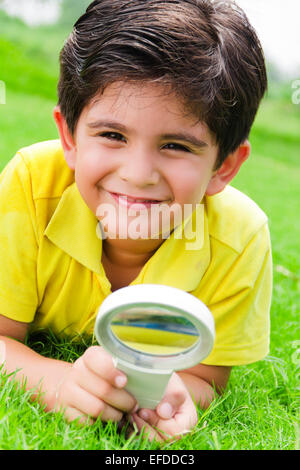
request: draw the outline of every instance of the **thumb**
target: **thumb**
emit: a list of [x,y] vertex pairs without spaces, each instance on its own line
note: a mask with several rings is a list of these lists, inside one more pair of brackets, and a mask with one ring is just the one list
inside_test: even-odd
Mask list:
[[159,404],[156,409],[156,411],[160,418],[165,419],[171,419],[179,410],[181,406],[185,400],[186,396],[183,392],[179,391],[178,391],[174,393],[167,393]]

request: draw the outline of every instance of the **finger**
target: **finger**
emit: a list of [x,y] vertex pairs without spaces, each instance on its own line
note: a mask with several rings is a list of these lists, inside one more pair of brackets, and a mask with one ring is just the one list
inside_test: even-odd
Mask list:
[[159,431],[161,436],[164,436],[164,439],[169,441],[171,435],[174,440],[180,439],[184,435],[191,431],[188,429],[179,430],[182,424],[181,419],[177,420],[173,419],[169,422],[162,422],[159,416],[153,410],[143,409],[138,411],[138,416],[146,422],[152,427],[158,431]]
[[0,366],[5,362],[6,356],[6,345],[4,341],[0,341]]
[[156,408],[156,411],[160,418],[165,419],[171,419],[180,409],[180,408],[186,399],[186,394],[181,390],[166,394]]
[[83,361],[78,361],[77,367],[78,375],[76,379],[76,383],[81,386],[80,387],[96,397],[106,402],[107,404],[124,412],[129,412],[133,410],[136,404],[136,401],[133,396],[126,391],[122,389],[118,389],[109,382],[93,372],[85,366]]
[[108,404],[107,403],[84,390],[79,386],[74,386],[72,390],[72,397],[70,401],[70,406],[80,411],[82,414],[87,415],[95,419],[100,416],[101,420],[106,421],[112,420],[113,421],[119,421],[122,419],[123,413]]
[[172,419],[168,420],[162,419],[159,422],[158,427],[161,433],[163,431],[168,435],[175,437],[178,436],[179,438],[183,435],[189,432],[197,424],[198,416],[197,410],[192,401],[187,401],[175,415]]
[[143,437],[145,437],[150,441],[151,441],[155,440],[159,442],[163,442],[164,440],[163,438],[157,430],[151,426],[145,421],[136,414],[134,413],[131,417],[131,423],[135,422],[136,425],[139,431],[143,433]]
[[117,369],[114,365],[113,360],[111,355],[105,351],[102,347],[98,346],[89,347],[81,358],[87,368],[98,376],[102,377],[112,385],[118,388],[124,388],[127,382],[127,378],[125,374]]
[[84,414],[75,408],[71,407],[68,407],[64,412],[64,416],[67,421],[70,422],[77,420],[78,424],[85,425],[90,425],[94,424],[94,419]]
[[158,415],[163,419],[167,420],[173,418],[181,410],[182,406],[190,395],[181,378],[174,372],[169,382],[165,393],[161,401],[156,408]]
[[[185,430],[178,432],[174,432],[174,425],[177,425],[173,419],[171,423],[162,423],[159,418],[157,414],[153,410],[143,409],[138,412],[139,417],[143,420],[149,425],[150,425],[157,434],[163,441],[170,442],[178,440],[185,434],[190,432],[189,430]],[[160,426],[161,425],[166,429],[161,429]],[[152,432],[151,434],[152,438]]]
[[140,409],[137,414],[138,414],[138,416],[150,425],[153,426],[157,426],[159,422],[160,418],[157,413],[153,410],[149,409]]
[[119,390],[113,387],[107,382],[101,379],[98,381],[103,382],[99,386],[101,387],[97,393],[97,389],[95,392],[106,404],[111,406],[123,412],[129,413],[129,412],[133,411],[136,405],[136,401],[134,397],[124,390]]

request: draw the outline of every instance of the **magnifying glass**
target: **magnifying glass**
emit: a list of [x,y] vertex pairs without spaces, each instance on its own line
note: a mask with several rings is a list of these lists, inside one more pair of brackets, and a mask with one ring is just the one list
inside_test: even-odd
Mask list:
[[113,357],[115,366],[126,374],[128,379],[126,390],[135,397],[140,407],[154,409],[161,400],[163,396],[169,380],[173,372],[191,367],[199,363],[208,356],[213,347],[215,335],[215,329],[213,316],[205,304],[192,295],[177,288],[158,284],[139,284],[125,287],[115,291],[104,300],[99,309],[95,324],[95,335],[98,342]]

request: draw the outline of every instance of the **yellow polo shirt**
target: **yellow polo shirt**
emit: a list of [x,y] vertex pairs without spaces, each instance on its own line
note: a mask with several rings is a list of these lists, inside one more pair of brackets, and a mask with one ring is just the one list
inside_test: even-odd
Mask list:
[[[17,321],[32,323],[32,329],[48,327],[58,334],[74,335],[85,332],[92,334],[97,311],[102,302],[111,292],[111,286],[101,263],[102,241],[97,235],[97,220],[81,197],[74,182],[74,175],[65,162],[62,149],[59,141],[47,141],[23,149],[7,164],[0,177],[0,314]],[[175,237],[175,231],[164,242],[144,266],[138,276],[131,284],[156,283],[177,287],[193,294],[206,304],[214,316],[216,329],[216,341],[212,352],[203,363],[213,365],[240,365],[260,360],[268,353],[270,324],[269,320],[272,286],[272,265],[270,239],[266,216],[258,206],[245,195],[228,185],[220,194],[204,198],[200,218],[196,219],[196,210],[191,218],[191,232],[183,232],[184,238]],[[191,243],[196,220],[198,249],[186,249],[186,243]]]

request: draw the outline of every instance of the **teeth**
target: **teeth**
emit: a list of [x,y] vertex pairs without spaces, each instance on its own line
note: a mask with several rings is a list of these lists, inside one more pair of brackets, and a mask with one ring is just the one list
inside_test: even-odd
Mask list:
[[155,200],[143,200],[139,199],[139,200],[128,197],[127,196],[119,195],[119,198],[126,200],[128,200],[130,202],[144,203],[159,202]]

